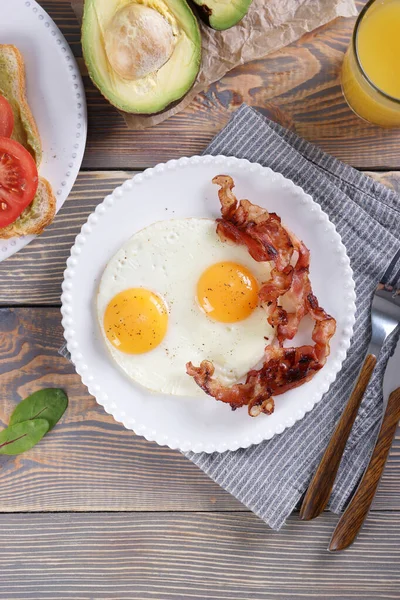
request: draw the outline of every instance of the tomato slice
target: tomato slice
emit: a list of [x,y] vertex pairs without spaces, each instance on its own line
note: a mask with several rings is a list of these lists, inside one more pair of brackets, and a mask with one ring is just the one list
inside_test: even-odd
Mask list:
[[38,173],[35,161],[27,150],[20,144],[16,141],[5,137],[0,137],[0,227],[4,227],[14,222],[22,212],[32,201],[36,193],[38,185]]
[[6,98],[0,95],[0,136],[10,137],[12,133],[14,125],[14,117],[12,109],[10,104]]

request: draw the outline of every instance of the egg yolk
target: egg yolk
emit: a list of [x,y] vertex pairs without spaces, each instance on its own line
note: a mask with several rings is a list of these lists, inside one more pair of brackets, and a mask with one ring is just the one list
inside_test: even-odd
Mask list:
[[202,273],[197,285],[197,299],[200,306],[209,317],[219,322],[232,323],[246,319],[258,305],[258,283],[250,271],[242,265],[232,262],[220,262],[211,266]]
[[116,295],[107,306],[104,317],[104,326],[106,335],[111,344],[120,351],[131,354],[141,354],[152,350],[160,344],[166,334],[168,322],[168,315],[166,307],[162,299],[151,291],[143,288],[132,288],[123,291]]

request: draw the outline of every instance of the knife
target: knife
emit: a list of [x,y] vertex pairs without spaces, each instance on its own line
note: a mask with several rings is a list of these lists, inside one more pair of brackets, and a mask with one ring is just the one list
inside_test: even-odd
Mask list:
[[340,551],[352,544],[361,528],[363,523],[366,518],[380,480],[392,445],[400,415],[400,342],[398,342],[395,352],[388,362],[384,377],[383,387],[384,413],[376,444],[368,465],[358,487],[345,511],[341,517],[332,536],[329,547],[329,551]]

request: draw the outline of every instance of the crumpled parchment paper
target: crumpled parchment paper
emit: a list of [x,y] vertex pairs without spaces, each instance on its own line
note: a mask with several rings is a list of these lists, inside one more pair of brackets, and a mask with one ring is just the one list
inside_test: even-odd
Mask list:
[[[184,98],[171,108],[155,115],[141,115],[122,113],[128,127],[134,129],[142,129],[158,124],[182,110],[190,103],[194,96],[219,79],[236,66],[264,57],[297,40],[304,34],[338,17],[348,17],[355,16],[357,12],[354,0],[254,0],[248,13],[240,23],[228,30],[221,32],[214,31],[201,22],[202,42],[202,61],[200,70],[194,85]],[[71,0],[72,6],[80,21],[83,13],[83,0]]]

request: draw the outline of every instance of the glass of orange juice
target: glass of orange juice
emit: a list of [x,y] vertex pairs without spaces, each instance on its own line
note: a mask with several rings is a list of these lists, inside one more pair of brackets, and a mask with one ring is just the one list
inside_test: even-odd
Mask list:
[[345,56],[342,69],[341,80],[343,93],[348,103],[355,113],[366,120],[384,127],[400,127],[400,0],[370,0],[361,11],[357,20],[350,45]]

